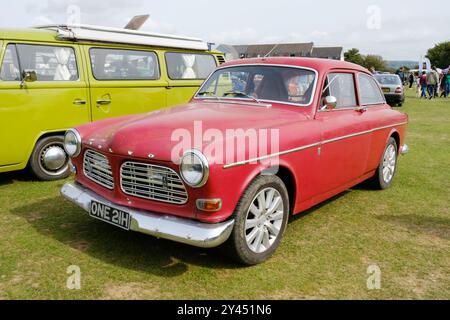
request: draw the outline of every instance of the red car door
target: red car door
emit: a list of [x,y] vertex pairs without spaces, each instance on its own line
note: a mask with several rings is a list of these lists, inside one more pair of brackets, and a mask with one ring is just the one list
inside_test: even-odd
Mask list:
[[322,98],[329,96],[335,97],[337,101],[335,109],[330,110],[322,108],[316,113],[316,120],[321,122],[321,136],[322,144],[319,150],[320,154],[320,179],[322,183],[321,194],[327,192],[338,189],[362,176],[365,172],[369,155],[369,151],[371,139],[371,123],[367,119],[365,109],[361,109],[358,102],[355,83],[355,74],[348,71],[335,71],[328,74],[324,86]]

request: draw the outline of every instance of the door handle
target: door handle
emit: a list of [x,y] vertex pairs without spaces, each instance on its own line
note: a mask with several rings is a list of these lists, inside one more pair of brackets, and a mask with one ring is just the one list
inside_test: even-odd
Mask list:
[[86,105],[87,103],[87,101],[85,100],[79,99],[77,99],[73,101],[73,104],[76,105]]
[[107,105],[111,104],[112,101],[110,100],[97,100],[97,105]]

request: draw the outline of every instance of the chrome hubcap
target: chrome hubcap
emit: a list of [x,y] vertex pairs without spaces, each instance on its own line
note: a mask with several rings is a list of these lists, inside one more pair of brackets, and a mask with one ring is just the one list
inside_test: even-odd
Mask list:
[[280,233],[282,227],[284,215],[284,207],[282,198],[279,192],[273,188],[268,188],[261,191],[253,200],[247,213],[245,224],[245,229],[246,243],[250,250],[256,253],[262,253],[266,251],[274,244]]
[[384,155],[383,162],[383,178],[385,183],[390,183],[395,173],[396,164],[397,158],[397,154],[394,146],[390,145],[387,149]]
[[42,170],[51,175],[58,175],[65,171],[68,163],[68,159],[66,154],[62,146],[56,144],[52,144],[47,146],[42,150],[39,163]]

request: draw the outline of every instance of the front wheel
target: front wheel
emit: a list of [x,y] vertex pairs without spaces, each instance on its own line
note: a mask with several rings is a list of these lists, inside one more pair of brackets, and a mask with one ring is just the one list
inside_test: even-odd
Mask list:
[[52,181],[67,178],[70,174],[70,169],[68,164],[69,158],[65,152],[64,147],[64,138],[61,136],[50,136],[41,139],[37,142],[29,162],[29,166],[34,176],[40,180],[45,181]]
[[287,190],[282,180],[275,176],[260,176],[253,181],[244,193],[239,202],[235,212],[235,225],[232,233],[226,245],[233,258],[246,265],[255,265],[263,262],[269,259],[278,247],[282,238],[287,225],[289,214],[289,199]]
[[382,158],[379,166],[375,175],[372,180],[375,187],[382,190],[387,189],[391,186],[396,173],[397,168],[398,148],[397,144],[395,139],[391,137],[389,140]]

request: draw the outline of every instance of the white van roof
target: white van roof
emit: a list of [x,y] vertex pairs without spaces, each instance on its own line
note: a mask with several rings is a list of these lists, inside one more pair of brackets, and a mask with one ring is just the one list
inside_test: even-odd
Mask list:
[[181,36],[146,32],[124,29],[99,26],[85,25],[81,24],[77,25],[57,24],[53,25],[44,25],[33,27],[37,29],[46,29],[58,31],[58,39],[69,40],[74,41],[81,40],[128,44],[152,46],[174,48],[178,48],[196,50],[208,50],[208,44],[201,39]]

